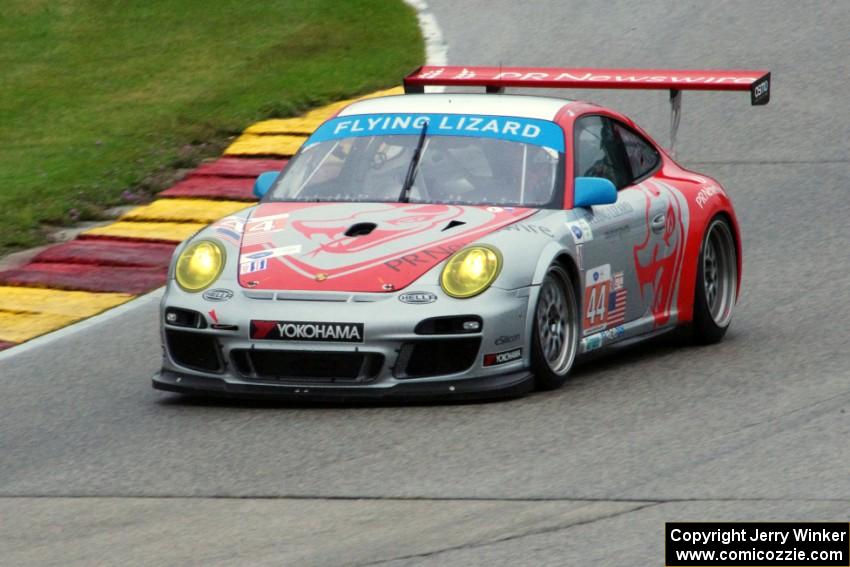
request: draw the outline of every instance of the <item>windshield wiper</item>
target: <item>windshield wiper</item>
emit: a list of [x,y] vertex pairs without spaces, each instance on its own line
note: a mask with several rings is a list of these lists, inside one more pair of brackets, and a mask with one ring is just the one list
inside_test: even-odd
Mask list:
[[428,122],[424,121],[422,129],[408,169],[406,175],[399,197],[399,202],[409,202],[409,194],[415,179],[422,150],[426,136],[428,126]]

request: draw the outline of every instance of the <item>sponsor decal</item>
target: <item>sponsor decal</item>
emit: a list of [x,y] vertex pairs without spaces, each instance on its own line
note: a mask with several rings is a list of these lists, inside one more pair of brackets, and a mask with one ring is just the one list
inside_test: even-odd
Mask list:
[[[657,74],[651,72],[643,73],[623,73],[618,70],[602,70],[596,71],[581,69],[519,69],[505,70],[501,67],[471,69],[454,67],[427,66],[417,75],[410,78],[419,79],[431,79],[441,77],[445,79],[511,80],[535,82],[536,81],[592,83],[597,82],[633,84],[637,83],[696,84],[712,85],[717,84],[736,84],[749,85],[761,77],[744,75],[740,72],[716,71],[670,71]],[[767,89],[762,89],[758,96],[763,96]],[[755,88],[761,86],[760,82]]]
[[399,295],[399,300],[405,303],[412,304],[429,304],[437,301],[438,297],[436,294],[429,292],[420,292],[415,291],[411,292],[407,292]]
[[497,346],[508,344],[515,342],[519,340],[520,336],[518,333],[513,335],[504,335],[497,338],[494,343]]
[[252,339],[265,340],[300,341],[333,342],[360,343],[364,342],[365,327],[363,323],[317,322],[279,321],[252,320],[250,326],[250,335]]
[[611,289],[611,278],[610,265],[606,264],[585,271],[585,284],[583,318],[583,333],[586,335],[599,330],[604,329],[607,316],[608,297]]
[[271,241],[271,235],[285,230],[287,226],[288,213],[283,213],[261,217],[253,217],[245,224],[244,234],[241,245],[246,246],[266,244]]
[[590,72],[580,73],[574,73],[564,72],[559,74],[540,72],[521,73],[517,72],[504,72],[499,74],[494,78],[499,79],[539,80],[587,82],[645,83],[700,84],[750,84],[758,77],[722,76],[639,75],[603,74]]
[[607,240],[621,239],[627,235],[630,229],[629,225],[622,225],[624,226],[619,226],[606,231],[603,234],[603,238]]
[[254,260],[243,263],[240,264],[239,271],[240,275],[246,274],[253,273],[266,270],[268,266],[268,260],[264,258],[258,260]]
[[241,238],[241,233],[238,233],[229,229],[220,227],[215,229],[217,236],[235,246],[238,246]]
[[571,233],[576,244],[581,244],[593,240],[593,234],[591,226],[586,220],[582,219],[576,221],[568,222],[567,225]]
[[603,343],[602,337],[598,334],[593,336],[584,338],[582,341],[582,351],[587,352],[598,349],[602,347]]
[[635,210],[631,203],[627,202],[623,202],[594,208],[593,216],[588,223],[592,226],[598,224],[604,221],[609,221],[631,213]]
[[770,96],[770,85],[769,74],[761,81],[754,83],[751,94],[751,104],[756,105],[767,104]]
[[698,193],[696,197],[696,202],[699,207],[703,208],[706,203],[714,196],[723,193],[722,189],[718,186],[712,185],[708,185],[710,186],[703,187]]
[[296,254],[300,254],[303,246],[299,245],[295,245],[273,248],[256,252],[241,255],[240,260],[240,264],[262,259],[267,258],[271,258]]
[[428,124],[428,136],[469,136],[499,139],[548,147],[559,152],[564,152],[564,135],[562,130],[556,123],[546,120],[528,118],[466,114],[418,113],[387,113],[379,114],[337,117],[321,125],[307,141],[303,147],[330,140],[362,136],[405,135],[419,135],[425,124]]
[[237,216],[227,216],[216,221],[212,226],[218,228],[220,227],[229,229],[233,231],[241,234],[244,229],[245,222],[244,218]]
[[533,234],[542,234],[551,238],[554,238],[554,234],[550,228],[542,225],[519,223],[513,223],[500,230],[502,231],[523,232]]
[[625,330],[623,325],[618,325],[618,326],[608,329],[603,333],[604,338],[609,341],[614,340],[621,338],[625,334]]
[[202,296],[205,300],[218,302],[230,300],[233,296],[233,291],[228,289],[219,288],[205,290]]
[[614,325],[619,325],[625,322],[627,291],[623,284],[623,272],[617,272],[612,275],[610,271],[610,265],[608,264],[587,271],[585,287],[584,302],[583,333],[586,335],[603,330]]
[[384,265],[395,272],[401,272],[405,265],[414,266],[418,264],[422,264],[429,265],[446,258],[462,248],[463,244],[448,244],[424,249],[414,253],[404,255],[400,257],[386,261]]
[[579,243],[576,247],[576,257],[577,265],[579,270],[584,270],[583,263],[583,245]]
[[613,281],[613,289],[616,290],[623,288],[624,284],[624,274],[621,270],[621,272],[615,272],[612,277]]
[[504,364],[521,359],[522,357],[522,349],[520,348],[497,353],[485,354],[483,361],[483,367],[492,366]]
[[212,225],[212,226],[218,237],[229,242],[235,246],[239,245],[244,228],[244,219],[240,217],[229,216],[221,219]]

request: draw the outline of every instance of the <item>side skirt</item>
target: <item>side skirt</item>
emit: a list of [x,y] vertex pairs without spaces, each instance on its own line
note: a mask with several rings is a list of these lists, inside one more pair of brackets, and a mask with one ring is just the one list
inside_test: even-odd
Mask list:
[[[624,348],[653,338],[671,331],[677,328],[677,324],[670,324],[661,328],[654,328],[654,319],[651,315],[621,325],[609,328],[603,331],[586,336],[580,341],[579,354],[585,354],[609,347]],[[671,317],[672,322],[678,317]]]

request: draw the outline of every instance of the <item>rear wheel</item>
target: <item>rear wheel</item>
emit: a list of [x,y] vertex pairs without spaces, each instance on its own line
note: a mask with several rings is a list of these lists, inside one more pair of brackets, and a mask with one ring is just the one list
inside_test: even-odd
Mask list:
[[716,217],[711,222],[704,236],[699,259],[694,302],[693,339],[700,344],[712,344],[720,341],[728,329],[737,297],[737,250],[731,228],[726,220]]
[[559,387],[565,382],[572,366],[578,349],[579,327],[576,293],[567,272],[561,266],[553,265],[549,269],[541,285],[535,311],[532,341],[532,364],[535,374],[535,385],[538,389],[547,390]]

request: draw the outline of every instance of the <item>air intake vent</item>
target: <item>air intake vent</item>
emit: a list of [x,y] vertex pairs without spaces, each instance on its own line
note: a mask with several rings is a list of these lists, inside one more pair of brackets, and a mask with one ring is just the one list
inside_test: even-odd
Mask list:
[[185,367],[203,371],[221,372],[222,366],[217,343],[214,337],[206,334],[166,329],[165,333],[168,351],[175,363]]
[[357,223],[351,226],[344,234],[349,237],[362,236],[370,234],[377,226],[375,223],[365,222],[363,223]]
[[446,231],[462,225],[466,224],[464,221],[452,220],[440,231]]
[[400,379],[453,374],[468,370],[475,362],[481,342],[479,338],[425,340],[403,344],[396,365],[395,376]]
[[378,353],[350,352],[335,352],[285,351],[257,349],[234,349],[231,354],[235,367],[241,375],[252,379],[297,382],[368,382],[375,378],[383,366],[384,356]]

